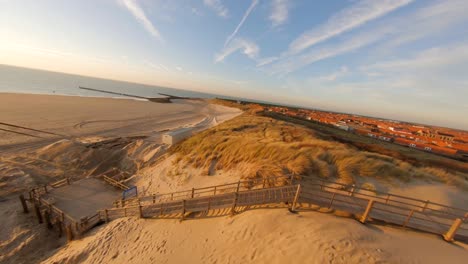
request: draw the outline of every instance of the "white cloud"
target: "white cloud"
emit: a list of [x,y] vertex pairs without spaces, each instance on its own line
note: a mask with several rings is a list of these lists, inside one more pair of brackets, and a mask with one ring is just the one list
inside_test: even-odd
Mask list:
[[279,59],[278,57],[266,57],[268,58],[263,58],[258,60],[257,65],[257,67],[260,67],[271,63]]
[[218,16],[226,18],[229,16],[229,10],[222,4],[220,0],[205,0],[203,1],[205,5],[213,10]]
[[161,34],[147,17],[145,13],[141,7],[137,4],[136,0],[120,0],[120,3],[135,17],[152,36],[160,40],[162,40]]
[[[416,10],[408,14],[401,16],[384,20],[366,30],[344,38],[342,37],[338,43],[327,44],[326,43],[307,52],[301,52],[298,54],[291,54],[283,53],[278,60],[267,61],[261,65],[271,74],[286,74],[319,61],[352,52],[378,42],[377,51],[384,51],[385,55],[390,51],[397,46],[407,42],[415,41],[422,38],[443,34],[449,29],[453,29],[456,24],[463,26],[464,23],[468,22],[468,17],[463,13],[468,7],[468,1],[460,0],[454,0],[452,1],[436,1],[429,5]],[[382,74],[370,70],[365,74],[377,76]],[[439,18],[444,16],[444,20]]]
[[454,45],[443,47],[438,47],[427,49],[410,58],[393,60],[382,62],[367,66],[361,68],[364,71],[374,71],[378,72],[381,71],[380,75],[397,72],[398,73],[413,74],[417,72],[423,73],[429,70],[439,70],[454,65],[468,65],[468,44],[462,44],[460,45]]
[[408,4],[414,0],[381,0],[377,1],[373,0],[361,0],[350,7],[342,10],[334,15],[325,23],[304,33],[296,39],[290,44],[288,53],[296,54],[314,45],[351,30],[379,17],[383,16],[392,11]]
[[338,79],[343,77],[349,73],[349,71],[348,67],[344,66],[342,66],[339,70],[334,72],[330,74],[325,76],[321,76],[320,79],[320,80],[329,81],[335,81]]
[[273,74],[286,74],[297,70],[310,64],[326,59],[354,51],[374,43],[382,39],[385,35],[389,34],[390,30],[380,29],[378,30],[370,31],[349,37],[338,43],[337,44],[329,45],[319,49],[314,49],[306,53],[284,57],[274,64],[270,66],[267,71]]
[[229,38],[227,38],[224,46],[226,47],[229,43],[235,36],[238,32],[247,18],[258,3],[258,0],[252,0],[252,2],[251,4],[244,14],[240,22],[232,33],[232,34],[227,37]]
[[226,47],[219,53],[215,55],[215,63],[221,62],[222,61],[229,56],[235,52],[240,50],[247,56],[252,59],[256,59],[259,53],[259,47],[253,42],[252,41],[240,38],[236,38]]
[[290,5],[289,0],[273,0],[272,3],[272,11],[269,17],[269,18],[272,22],[272,25],[275,27],[280,25],[286,22],[288,18]]

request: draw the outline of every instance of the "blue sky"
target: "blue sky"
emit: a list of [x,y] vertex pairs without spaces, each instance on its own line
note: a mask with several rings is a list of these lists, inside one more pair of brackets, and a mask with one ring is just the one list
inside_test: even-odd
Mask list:
[[82,0],[78,1],[46,0],[0,0],[0,64],[5,64],[72,73],[237,96],[247,97],[337,111],[357,113],[468,129],[468,52],[468,0],[337,0],[320,1],[298,0],[165,0]]

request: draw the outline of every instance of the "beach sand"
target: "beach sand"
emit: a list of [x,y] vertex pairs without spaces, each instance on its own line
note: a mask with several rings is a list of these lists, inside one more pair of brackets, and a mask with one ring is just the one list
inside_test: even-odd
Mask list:
[[187,126],[194,126],[200,123],[206,127],[216,124],[239,114],[239,110],[216,105],[210,105],[203,101],[191,100],[176,100],[170,104],[164,104],[138,100],[66,96],[48,95],[13,94],[0,94],[0,122],[48,132],[56,135],[8,126],[0,124],[0,128],[33,135],[28,136],[0,130],[0,148],[10,148],[27,143],[49,142],[63,138],[72,138],[92,136],[97,137],[155,136],[160,131]]

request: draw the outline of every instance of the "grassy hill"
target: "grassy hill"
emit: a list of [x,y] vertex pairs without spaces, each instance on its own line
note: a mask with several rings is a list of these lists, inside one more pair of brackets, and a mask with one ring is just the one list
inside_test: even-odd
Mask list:
[[336,179],[347,184],[357,183],[366,184],[372,188],[375,181],[392,183],[396,181],[407,182],[416,179],[432,181],[438,181],[468,189],[468,174],[460,170],[449,169],[442,166],[427,166],[415,164],[392,156],[364,150],[352,145],[339,142],[325,133],[296,124],[253,114],[248,112],[225,123],[196,135],[184,141],[172,148],[172,153],[177,154],[178,160],[197,168],[202,168],[206,174],[212,174],[219,170],[229,171],[234,169],[239,170],[244,178],[258,178],[291,174]]

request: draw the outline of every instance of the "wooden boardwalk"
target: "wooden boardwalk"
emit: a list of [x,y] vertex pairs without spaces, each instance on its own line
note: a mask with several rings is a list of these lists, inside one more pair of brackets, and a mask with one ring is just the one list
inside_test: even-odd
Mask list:
[[214,210],[223,210],[232,213],[236,213],[236,208],[274,204],[281,204],[293,211],[304,211],[310,209],[312,205],[343,211],[355,215],[362,223],[378,221],[431,233],[443,235],[445,240],[450,241],[454,239],[468,242],[468,210],[422,200],[386,193],[381,193],[361,188],[315,178],[285,177],[273,177],[261,179],[254,179],[232,183],[163,194],[155,194],[123,200],[114,201],[114,208],[102,210],[91,216],[76,221],[42,199],[41,193],[69,182],[65,180],[45,187],[36,188],[30,192],[30,201],[62,223],[63,226],[71,228],[75,236],[79,236],[100,222],[107,222],[122,217],[134,216],[142,218],[159,218],[176,217],[183,219],[191,213],[208,212]]

